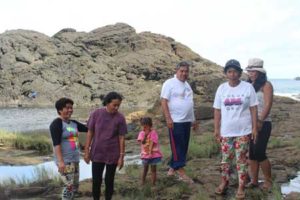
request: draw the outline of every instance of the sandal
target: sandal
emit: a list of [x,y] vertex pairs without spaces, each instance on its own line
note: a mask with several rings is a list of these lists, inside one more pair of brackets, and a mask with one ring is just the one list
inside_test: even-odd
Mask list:
[[167,171],[167,176],[174,176],[175,174],[175,170],[173,168],[169,168],[168,173]]
[[215,194],[219,195],[223,195],[226,194],[228,187],[226,186],[223,188],[222,189],[219,185],[215,190]]

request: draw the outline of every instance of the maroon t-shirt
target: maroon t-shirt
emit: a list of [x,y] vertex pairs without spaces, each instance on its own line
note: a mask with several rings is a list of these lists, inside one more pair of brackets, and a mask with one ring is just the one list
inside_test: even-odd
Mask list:
[[89,130],[94,131],[94,136],[92,141],[90,153],[91,157],[91,161],[96,162],[102,162],[108,164],[117,164],[120,154],[119,135],[125,135],[127,132],[127,128],[125,119],[123,115],[118,112],[113,114],[106,111],[106,108],[101,108],[96,110],[91,114],[87,125]]

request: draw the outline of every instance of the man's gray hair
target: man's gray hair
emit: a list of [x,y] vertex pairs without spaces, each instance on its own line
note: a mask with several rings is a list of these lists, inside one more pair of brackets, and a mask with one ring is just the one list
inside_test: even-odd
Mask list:
[[176,70],[177,70],[181,67],[187,67],[189,70],[190,64],[186,61],[183,61],[179,62],[176,66]]

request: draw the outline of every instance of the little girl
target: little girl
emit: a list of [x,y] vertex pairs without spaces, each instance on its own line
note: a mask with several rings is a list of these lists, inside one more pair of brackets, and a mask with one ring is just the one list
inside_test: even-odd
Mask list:
[[152,119],[149,117],[145,117],[140,119],[140,122],[143,130],[139,133],[137,140],[141,145],[141,157],[144,168],[142,178],[142,185],[144,185],[148,170],[150,164],[151,170],[151,177],[152,185],[155,185],[156,181],[156,163],[157,165],[160,161],[161,163],[162,154],[159,148],[158,139],[158,135],[156,131],[152,129]]

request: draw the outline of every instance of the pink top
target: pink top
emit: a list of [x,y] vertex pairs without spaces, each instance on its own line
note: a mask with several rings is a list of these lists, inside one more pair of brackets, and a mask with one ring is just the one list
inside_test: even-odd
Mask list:
[[[158,135],[156,131],[154,130],[150,130],[152,131],[148,134],[145,145],[144,143],[143,145],[142,142],[145,136],[145,132],[143,131],[140,132],[138,136],[137,141],[139,141],[141,145],[141,157],[142,159],[157,158],[162,157],[162,154],[159,147],[158,139]],[[150,141],[154,142],[153,143],[152,153],[150,155],[149,153]]]

